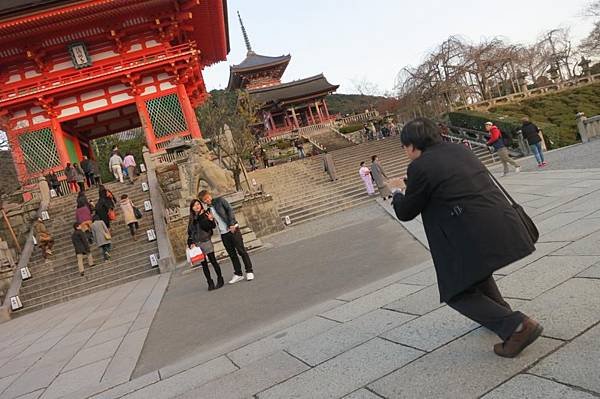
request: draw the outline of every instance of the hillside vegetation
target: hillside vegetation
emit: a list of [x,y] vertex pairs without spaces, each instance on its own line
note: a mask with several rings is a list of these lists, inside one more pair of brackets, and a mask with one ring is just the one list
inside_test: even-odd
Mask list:
[[521,125],[520,121],[522,117],[527,116],[545,132],[543,133],[554,142],[554,147],[558,147],[572,144],[578,141],[576,121],[576,114],[583,111],[587,117],[600,114],[600,83],[587,86],[529,99],[516,103],[490,108],[488,112],[453,112],[448,115],[453,123],[457,122],[462,125],[469,124],[471,128],[482,129],[486,119],[500,124],[513,131],[518,129]]

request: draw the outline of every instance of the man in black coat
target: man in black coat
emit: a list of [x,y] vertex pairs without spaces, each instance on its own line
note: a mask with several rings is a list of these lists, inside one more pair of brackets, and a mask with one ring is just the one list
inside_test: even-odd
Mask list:
[[242,234],[233,209],[225,198],[219,197],[213,199],[211,193],[206,190],[202,190],[198,195],[198,199],[212,212],[220,232],[223,244],[232,262],[234,270],[234,275],[228,284],[234,284],[244,279],[238,254],[241,256],[246,272],[246,280],[250,281],[254,279],[254,275],[252,263],[244,245]]
[[398,218],[403,221],[409,221],[421,214],[435,267],[441,300],[462,314],[495,332],[504,341],[494,346],[495,353],[501,356],[514,357],[541,335],[542,328],[539,324],[520,312],[512,310],[502,297],[493,279],[493,272],[532,253],[535,249],[527,230],[506,198],[490,178],[488,170],[474,154],[462,145],[441,142],[436,125],[428,119],[419,118],[406,125],[401,134],[401,140],[408,157],[412,160],[407,171],[406,193],[396,191],[392,203]]
[[539,167],[543,167],[547,165],[544,159],[541,142],[542,142],[541,133],[540,129],[536,125],[529,121],[529,117],[523,117],[522,120],[522,125],[521,130],[524,137],[527,141],[535,157]]
[[73,244],[77,259],[78,264],[78,268],[81,276],[84,276],[84,266],[83,262],[85,257],[87,257],[89,267],[93,267],[94,262],[90,246],[88,240],[79,223],[74,223],[73,227],[74,231],[71,238]]

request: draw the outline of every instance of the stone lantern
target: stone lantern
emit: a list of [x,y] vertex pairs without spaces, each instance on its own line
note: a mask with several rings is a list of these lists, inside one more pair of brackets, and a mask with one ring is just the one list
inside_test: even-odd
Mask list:
[[558,68],[553,64],[552,64],[548,70],[547,72],[551,80],[555,83],[559,80],[559,76],[560,77]]
[[582,56],[578,66],[582,68],[582,76],[590,76],[591,74],[591,70],[590,66],[591,60],[587,59],[583,56]]
[[165,147],[165,151],[170,154],[174,154],[181,153],[191,148],[191,146],[189,142],[185,140],[180,137],[177,137],[170,141],[170,143]]

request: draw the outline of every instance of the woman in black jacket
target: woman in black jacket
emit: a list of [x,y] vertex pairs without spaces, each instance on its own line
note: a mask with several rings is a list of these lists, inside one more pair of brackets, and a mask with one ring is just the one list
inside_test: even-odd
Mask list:
[[[208,284],[208,291],[220,288],[224,285],[224,280],[222,275],[220,266],[216,258],[213,245],[211,239],[216,223],[213,216],[209,211],[205,211],[200,201],[196,199],[190,203],[190,216],[188,224],[188,237],[187,244],[190,249],[196,246],[201,249],[205,256],[204,260],[201,262],[202,268]],[[214,269],[217,275],[217,284],[215,285],[212,279],[208,264],[207,257]]]
[[106,224],[107,228],[110,228],[110,219],[109,214],[112,209],[114,212],[114,203],[107,195],[107,189],[101,189],[98,201],[95,205],[95,214]]
[[467,317],[495,332],[504,342],[494,345],[495,354],[505,357],[514,357],[541,335],[542,329],[540,324],[518,311],[513,311],[502,297],[494,281],[493,272],[532,253],[535,249],[532,240],[518,214],[492,180],[487,169],[473,153],[462,145],[442,143],[435,123],[425,118],[417,118],[402,129],[401,141],[407,155],[412,161],[407,170],[406,190],[404,194],[400,191],[395,192],[392,204],[399,220],[408,221],[421,214],[436,272],[441,301]]

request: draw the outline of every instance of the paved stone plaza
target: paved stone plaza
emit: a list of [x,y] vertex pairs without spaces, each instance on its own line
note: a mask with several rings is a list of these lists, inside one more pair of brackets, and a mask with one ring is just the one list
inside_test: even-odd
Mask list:
[[[511,175],[501,180],[537,223],[541,234],[536,253],[497,272],[498,284],[512,306],[533,316],[545,326],[543,337],[513,360],[493,355],[492,345],[499,341],[497,337],[438,302],[434,269],[429,260],[375,281],[366,281],[359,289],[331,296],[323,306],[295,323],[214,356],[198,353],[128,381],[135,366],[152,319],[170,276],[153,277],[31,314],[0,326],[0,398],[228,398],[479,398],[592,398],[600,396],[600,250],[600,160],[590,157],[582,169],[559,169],[560,162],[554,162],[554,170],[529,171]],[[587,152],[600,146],[600,142],[567,149],[574,158],[578,148]],[[405,225],[418,238],[423,236],[417,220]],[[563,157],[564,153],[552,152],[548,159]],[[526,170],[532,160],[522,160]]]

